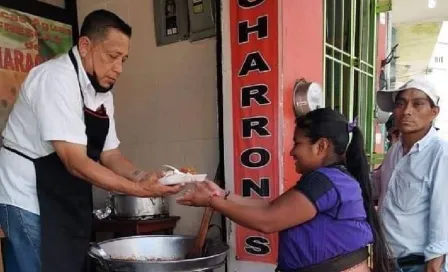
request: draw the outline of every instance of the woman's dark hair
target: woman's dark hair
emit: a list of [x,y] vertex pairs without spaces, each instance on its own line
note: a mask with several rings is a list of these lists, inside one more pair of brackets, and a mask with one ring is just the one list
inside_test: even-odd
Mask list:
[[[332,144],[334,148],[334,153],[341,158],[340,162],[346,165],[347,169],[351,174],[359,183],[362,191],[362,195],[368,221],[371,226],[374,235],[373,256],[373,271],[382,272],[394,271],[389,260],[389,249],[386,243],[382,225],[375,209],[370,185],[369,174],[369,166],[366,154],[364,148],[364,140],[361,130],[356,126],[349,126],[349,123],[345,117],[337,111],[327,108],[323,108],[312,111],[307,114],[296,119],[296,127],[302,131],[306,137],[310,139],[311,143],[316,143],[319,139],[324,138],[328,139]],[[349,131],[350,129],[352,133],[352,138],[349,144]]]

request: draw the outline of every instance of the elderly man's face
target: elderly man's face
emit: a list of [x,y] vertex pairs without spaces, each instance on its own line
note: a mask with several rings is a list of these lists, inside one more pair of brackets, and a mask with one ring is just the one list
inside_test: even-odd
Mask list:
[[423,130],[428,129],[431,125],[433,121],[437,116],[439,112],[439,108],[433,104],[427,95],[423,92],[417,89],[409,89],[399,93],[395,101],[395,110],[394,108],[395,122],[396,126],[401,133],[405,134],[414,133]]

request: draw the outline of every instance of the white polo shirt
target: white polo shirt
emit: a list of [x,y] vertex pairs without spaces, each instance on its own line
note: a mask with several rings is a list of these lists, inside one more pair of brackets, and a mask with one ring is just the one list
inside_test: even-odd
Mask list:
[[[82,97],[80,93],[77,75],[68,55],[68,53],[48,61],[32,69],[22,85],[16,102],[9,117],[6,127],[2,133],[4,145],[17,150],[32,158],[39,158],[55,152],[50,141],[57,140],[80,144],[87,145],[87,138],[85,131]],[[0,203],[15,206],[39,215],[39,208],[37,196],[34,163],[14,153],[2,148],[0,152]],[[116,149],[120,143],[116,134],[114,118],[113,96],[111,92],[105,93],[96,93],[87,76],[80,59],[79,53],[76,46],[73,51],[79,67],[79,76],[85,104],[88,108],[96,111],[103,103],[110,118],[109,132],[105,143],[104,150]]]

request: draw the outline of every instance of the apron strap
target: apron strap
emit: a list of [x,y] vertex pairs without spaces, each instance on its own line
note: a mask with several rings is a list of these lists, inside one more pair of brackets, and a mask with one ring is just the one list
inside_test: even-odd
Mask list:
[[31,161],[34,161],[34,159],[27,155],[19,151],[4,145],[3,146],[4,149],[14,153],[22,157]]
[[68,53],[73,66],[74,66],[78,80],[79,87],[80,89],[80,93],[82,98],[83,104],[84,106],[84,96],[83,94],[81,85],[79,75],[79,68],[75,57],[73,51],[73,49],[71,49]]

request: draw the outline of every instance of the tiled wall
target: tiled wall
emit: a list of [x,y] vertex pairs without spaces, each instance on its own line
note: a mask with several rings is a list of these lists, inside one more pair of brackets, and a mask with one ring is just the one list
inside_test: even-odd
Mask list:
[[[80,25],[85,16],[94,9],[105,8],[114,12],[133,26],[130,57],[124,68],[124,72],[116,84],[115,97],[117,130],[122,143],[121,150],[142,169],[155,170],[165,164],[180,166],[191,166],[213,178],[218,164],[218,137],[216,79],[215,39],[204,40],[195,43],[183,42],[156,48],[153,17],[153,4],[151,0],[115,0],[111,1],[91,0],[78,0],[78,13]],[[199,226],[203,209],[181,207],[176,204],[174,198],[170,198],[170,213],[183,216],[175,232],[185,234],[195,234]],[[98,190],[95,194],[96,206],[103,204],[105,193]],[[218,216],[214,220],[220,222]]]

